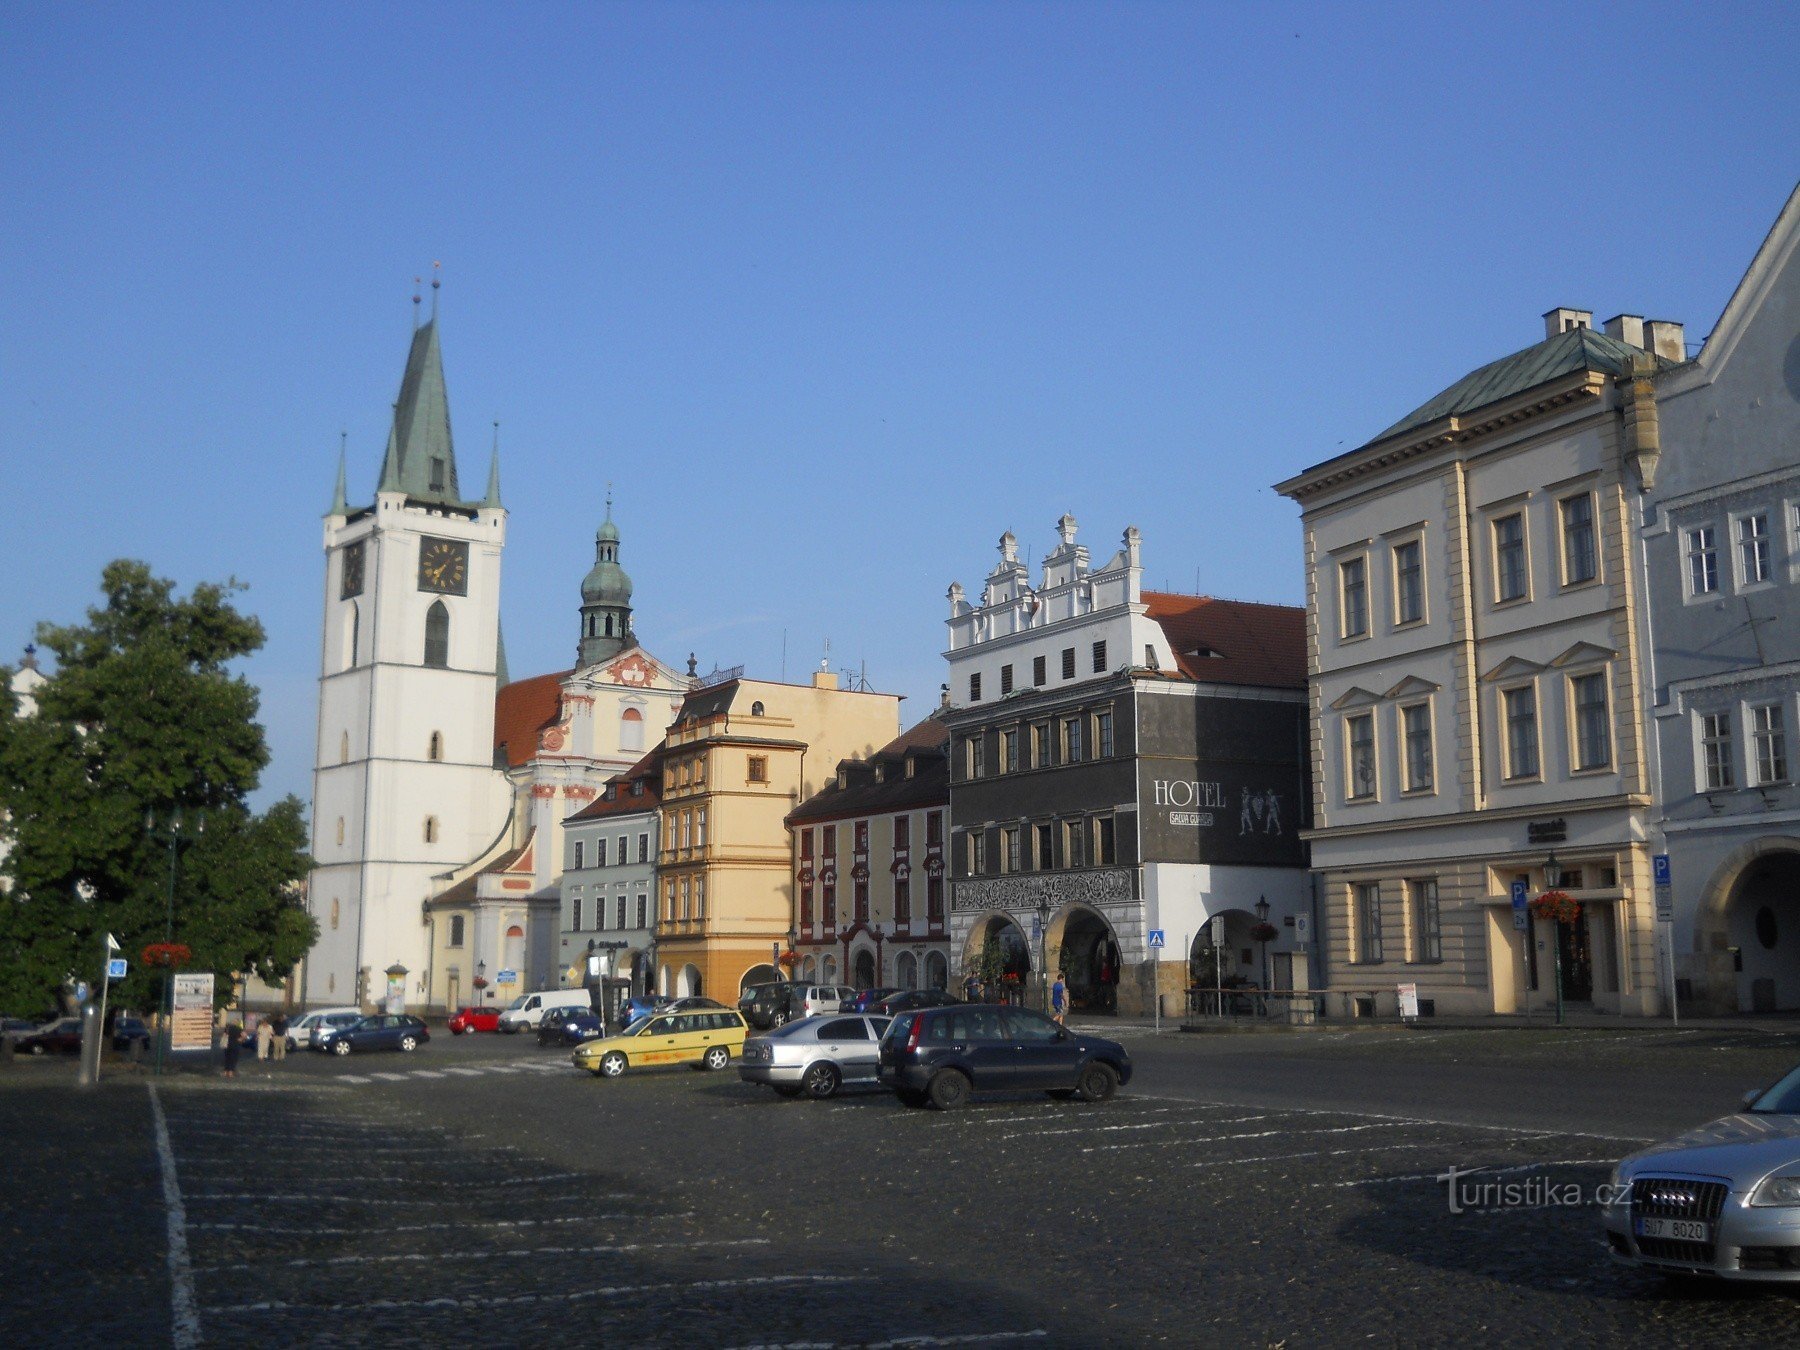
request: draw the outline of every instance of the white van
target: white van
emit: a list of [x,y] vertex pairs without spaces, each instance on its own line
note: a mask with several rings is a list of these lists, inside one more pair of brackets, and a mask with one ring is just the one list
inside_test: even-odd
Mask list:
[[287,1033],[288,1049],[308,1048],[316,1031],[325,1026],[337,1028],[353,1024],[364,1016],[362,1009],[345,1006],[313,1010],[290,1022]]
[[586,988],[538,991],[519,996],[500,1015],[498,1028],[501,1032],[511,1034],[538,1027],[546,1011],[552,1008],[567,1007],[591,1008],[591,998]]

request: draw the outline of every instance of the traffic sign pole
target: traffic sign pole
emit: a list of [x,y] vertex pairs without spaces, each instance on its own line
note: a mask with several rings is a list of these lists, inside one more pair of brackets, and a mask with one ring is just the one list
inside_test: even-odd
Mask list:
[[1152,988],[1154,1033],[1160,1036],[1160,1010],[1161,1004],[1160,981],[1160,954],[1165,945],[1165,931],[1161,929],[1150,929],[1148,935],[1148,945],[1152,954]]
[[1672,868],[1670,855],[1664,853],[1652,855],[1657,927],[1666,949],[1669,977],[1669,996],[1672,1025],[1679,1025],[1679,1015],[1673,940],[1673,921]]

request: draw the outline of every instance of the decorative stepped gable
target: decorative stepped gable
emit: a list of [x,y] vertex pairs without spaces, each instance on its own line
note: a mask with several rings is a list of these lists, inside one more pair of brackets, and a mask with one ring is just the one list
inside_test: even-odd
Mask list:
[[[435,317],[414,332],[380,478],[379,492],[404,492],[408,498],[428,503],[461,504],[448,410],[447,395]],[[497,463],[489,487],[497,497]]]

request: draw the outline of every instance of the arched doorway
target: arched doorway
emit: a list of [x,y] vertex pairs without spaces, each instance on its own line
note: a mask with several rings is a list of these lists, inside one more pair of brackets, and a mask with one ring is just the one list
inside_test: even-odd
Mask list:
[[[1258,921],[1255,915],[1247,911],[1234,909],[1219,912],[1204,923],[1194,938],[1189,951],[1189,983],[1203,988],[1229,988],[1259,983],[1259,972],[1256,965],[1256,944],[1249,934]],[[1219,934],[1216,923],[1223,919],[1223,934]]]
[[853,962],[853,985],[860,990],[876,987],[877,978],[874,954],[871,950],[865,948],[856,952]]
[[764,963],[750,967],[743,976],[740,982],[740,992],[753,986],[779,981],[781,977],[775,966]]
[[1096,911],[1075,905],[1061,921],[1061,933],[1053,965],[1067,977],[1071,1010],[1093,1013],[1116,1014],[1120,964],[1118,943],[1108,923]]
[[836,958],[828,955],[823,958],[821,965],[821,983],[836,983],[838,968]]
[[1800,852],[1774,852],[1759,857],[1743,870],[1734,886],[1726,917],[1729,946],[1734,955],[1738,1010],[1765,1013],[1800,1009]]
[[918,965],[916,957],[910,952],[902,952],[896,960],[896,982],[899,987],[910,990],[918,988]]
[[1031,946],[1020,926],[1006,914],[992,914],[976,925],[971,931],[964,953],[963,969],[976,974],[986,987],[986,998],[1012,1000],[1022,998],[1032,979],[1033,963]]
[[804,958],[800,967],[800,982],[813,982],[817,977],[817,959],[810,955]]
[[924,964],[923,988],[937,990],[945,990],[948,985],[948,974],[947,957],[940,950],[927,953]]
[[[516,924],[508,927],[505,934],[504,946],[505,968],[519,972],[524,979],[525,937],[524,928]],[[531,987],[528,983],[526,989]]]
[[691,997],[703,994],[703,984],[700,969],[691,963],[684,967],[677,983],[677,997]]

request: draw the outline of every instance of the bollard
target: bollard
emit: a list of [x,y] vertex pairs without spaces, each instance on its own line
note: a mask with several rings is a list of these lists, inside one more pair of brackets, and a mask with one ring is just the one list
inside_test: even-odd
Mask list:
[[82,1006],[82,1035],[78,1084],[82,1086],[92,1086],[98,1083],[101,1052],[102,1035],[101,1014],[97,1005],[90,1003]]

